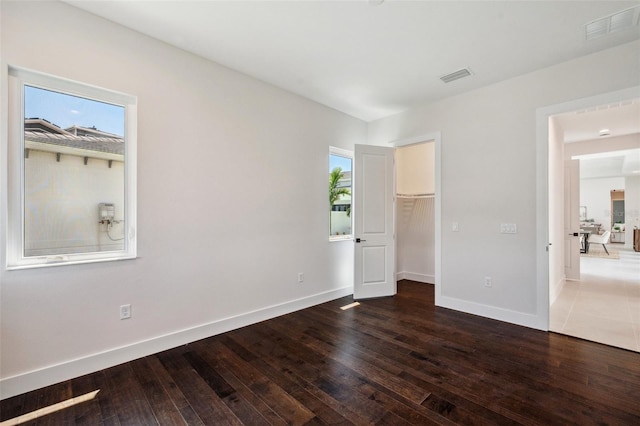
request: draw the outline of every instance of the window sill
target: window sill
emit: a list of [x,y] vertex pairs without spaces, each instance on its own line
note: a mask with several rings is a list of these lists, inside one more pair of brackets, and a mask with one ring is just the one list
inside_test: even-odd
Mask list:
[[76,265],[80,264],[108,262],[137,259],[136,254],[118,255],[110,257],[79,258],[81,257],[70,258],[66,256],[59,256],[39,257],[31,260],[31,262],[25,261],[8,264],[6,268],[7,271],[50,267]]
[[341,235],[339,236],[330,236],[329,238],[329,242],[349,241],[353,241],[353,235]]

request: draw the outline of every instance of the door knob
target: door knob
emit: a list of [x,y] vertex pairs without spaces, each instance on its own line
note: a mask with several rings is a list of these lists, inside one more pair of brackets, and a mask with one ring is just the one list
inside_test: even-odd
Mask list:
[[367,241],[360,238],[356,238],[355,241],[357,243],[364,242]]

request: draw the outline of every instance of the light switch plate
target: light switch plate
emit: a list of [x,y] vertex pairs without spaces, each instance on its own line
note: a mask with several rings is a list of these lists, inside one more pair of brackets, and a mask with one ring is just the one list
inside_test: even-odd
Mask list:
[[516,234],[517,232],[517,225],[513,223],[502,223],[500,226],[500,232],[506,234]]

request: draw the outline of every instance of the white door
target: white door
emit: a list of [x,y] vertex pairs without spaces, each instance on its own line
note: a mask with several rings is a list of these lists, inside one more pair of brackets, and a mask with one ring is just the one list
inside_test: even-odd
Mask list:
[[576,280],[580,280],[580,254],[581,242],[580,238],[579,196],[580,160],[565,160],[564,193],[564,252],[565,274],[566,279]]
[[354,299],[390,296],[396,294],[395,264],[395,216],[394,193],[395,189],[394,148],[363,145],[355,145],[353,190],[355,254],[354,277]]

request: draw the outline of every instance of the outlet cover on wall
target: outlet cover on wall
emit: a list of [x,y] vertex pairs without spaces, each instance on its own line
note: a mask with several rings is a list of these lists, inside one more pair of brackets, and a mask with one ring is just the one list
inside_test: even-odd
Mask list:
[[516,234],[517,232],[517,225],[514,223],[502,223],[500,226],[500,231],[501,233],[510,234]]
[[131,306],[130,304],[120,305],[120,320],[132,318],[131,317]]

